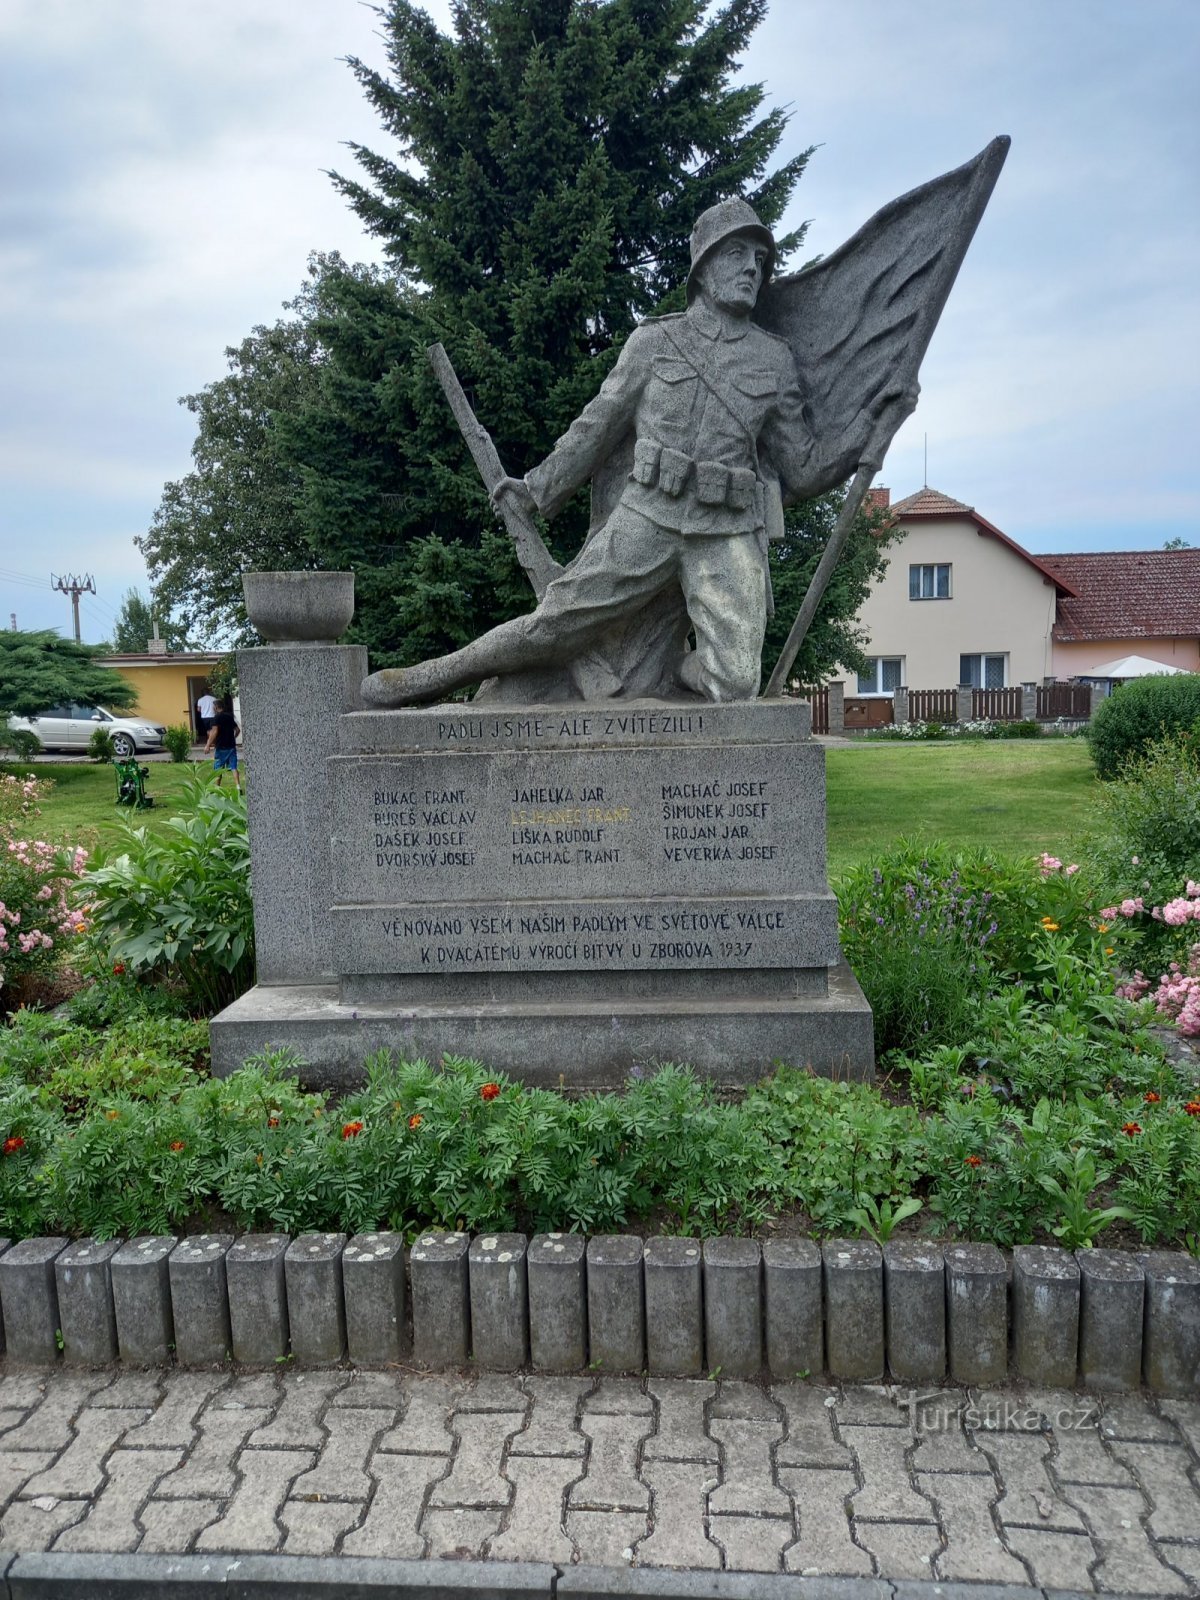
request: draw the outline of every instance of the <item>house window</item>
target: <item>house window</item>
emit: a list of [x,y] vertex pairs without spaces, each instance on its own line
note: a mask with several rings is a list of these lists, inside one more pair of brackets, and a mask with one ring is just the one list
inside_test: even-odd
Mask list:
[[858,695],[883,694],[890,694],[903,683],[903,658],[890,658],[874,657],[867,660],[868,671],[858,673],[857,690]]
[[948,562],[940,564],[912,564],[909,568],[909,600],[947,599],[951,597],[950,580],[951,566]]
[[1006,670],[1007,656],[1003,654],[972,654],[960,656],[959,683],[976,688],[1002,688],[1006,686]]

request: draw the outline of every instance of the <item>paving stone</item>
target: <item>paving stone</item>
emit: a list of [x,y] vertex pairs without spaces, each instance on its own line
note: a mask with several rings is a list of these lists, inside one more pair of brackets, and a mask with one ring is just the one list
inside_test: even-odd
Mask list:
[[500,1233],[479,1236],[470,1244],[468,1259],[471,1317],[472,1358],[479,1368],[503,1372],[515,1371],[527,1364],[529,1324],[527,1262],[527,1239],[524,1234]]
[[54,1266],[55,1259],[69,1242],[64,1236],[24,1239],[0,1256],[0,1305],[9,1363],[52,1367],[58,1360],[57,1331],[60,1325]]
[[186,1551],[198,1533],[217,1519],[221,1512],[222,1502],[216,1499],[154,1500],[144,1507],[138,1520],[145,1533],[138,1547],[139,1553],[176,1553]]
[[809,1239],[767,1240],[763,1246],[765,1360],[773,1378],[794,1379],[820,1374],[824,1367],[824,1322],[822,1304],[822,1265],[819,1245]]
[[347,1345],[350,1361],[361,1364],[381,1364],[400,1361],[407,1351],[405,1312],[405,1268],[403,1235],[393,1232],[373,1232],[352,1236],[343,1251],[342,1266]]
[[796,1384],[772,1386],[771,1395],[784,1409],[787,1432],[776,1452],[779,1466],[853,1468],[853,1461],[849,1446],[834,1437],[833,1426],[834,1407],[838,1399],[837,1390]]
[[[1112,1394],[1104,1397],[1100,1405],[1100,1432],[1103,1437],[1110,1440],[1179,1443],[1179,1434],[1167,1409],[1171,1405],[1170,1401],[1151,1402],[1149,1398],[1141,1394]],[[1162,1407],[1162,1411],[1155,1409],[1155,1404]]]
[[366,1471],[366,1464],[372,1453],[376,1438],[391,1423],[390,1411],[332,1410],[325,1412],[324,1425],[328,1433],[316,1465],[292,1484],[291,1496],[294,1500],[314,1495],[323,1499],[352,1500],[363,1504],[371,1494],[372,1482]]
[[783,1432],[784,1416],[782,1408],[772,1398],[768,1391],[756,1384],[735,1380],[720,1379],[718,1383],[716,1396],[708,1406],[709,1418],[733,1418],[757,1422],[779,1424],[779,1433]]
[[61,1498],[93,1495],[104,1479],[103,1459],[134,1423],[144,1420],[146,1413],[140,1410],[109,1410],[83,1411],[75,1423],[75,1438],[53,1464],[28,1481],[22,1492],[22,1498],[49,1496]]
[[87,1515],[60,1536],[53,1547],[57,1550],[98,1551],[112,1552],[136,1550],[144,1533],[137,1521],[137,1514],[159,1478],[179,1464],[182,1452],[175,1450],[154,1451],[119,1449],[113,1451],[107,1460],[105,1485],[93,1499]]
[[232,1345],[225,1263],[225,1256],[235,1240],[231,1234],[200,1234],[182,1240],[171,1253],[168,1264],[177,1360],[182,1364],[197,1366],[219,1363],[229,1359]]
[[244,1449],[238,1456],[239,1483],[221,1518],[200,1533],[195,1544],[196,1551],[272,1551],[279,1547],[283,1533],[277,1518],[293,1481],[314,1463],[312,1452],[302,1450]]
[[[209,1404],[213,1410],[243,1410],[248,1408],[276,1410],[284,1399],[287,1391],[280,1370],[235,1373]],[[291,1382],[297,1381],[297,1376],[294,1372],[288,1375]]]
[[374,1491],[361,1526],[346,1536],[342,1549],[344,1555],[384,1557],[396,1559],[419,1559],[425,1554],[426,1540],[417,1530],[429,1485],[446,1470],[447,1457],[431,1455],[382,1455],[376,1452],[368,1469],[374,1484]]
[[464,1366],[469,1358],[471,1338],[468,1263],[469,1237],[464,1233],[429,1233],[419,1236],[410,1253],[414,1356],[419,1363],[432,1368]]
[[229,1292],[232,1348],[235,1359],[248,1365],[266,1365],[286,1357],[289,1349],[289,1322],[284,1276],[284,1257],[290,1245],[289,1235],[277,1233],[247,1233],[236,1240],[226,1255],[225,1264]]
[[1083,1531],[1083,1522],[1078,1512],[1058,1492],[1047,1471],[1051,1442],[1048,1436],[1013,1433],[976,1435],[976,1442],[991,1462],[1003,1488],[997,1504],[997,1514],[1004,1527],[1025,1526]]
[[650,1373],[677,1376],[692,1376],[704,1371],[701,1250],[698,1240],[684,1237],[655,1237],[646,1239],[643,1254],[647,1364]]
[[1092,1576],[1100,1588],[1118,1593],[1169,1594],[1189,1592],[1187,1582],[1169,1569],[1156,1555],[1140,1520],[1148,1508],[1140,1491],[1082,1485],[1071,1487],[1072,1498],[1087,1520],[1089,1530],[1101,1556]]
[[936,1576],[943,1580],[1025,1585],[1030,1578],[1024,1565],[1005,1549],[992,1514],[992,1507],[1001,1491],[991,1476],[948,1474],[917,1478],[919,1488],[933,1499],[946,1545],[935,1561]]
[[14,1455],[0,1454],[0,1511],[10,1503],[29,1479],[49,1466],[54,1458],[52,1452],[35,1452],[29,1451]]
[[927,1580],[933,1576],[933,1560],[940,1553],[941,1543],[937,1528],[931,1523],[865,1521],[856,1517],[854,1524],[855,1537],[874,1559],[879,1577],[889,1579]]
[[1160,1547],[1163,1558],[1170,1566],[1177,1569],[1191,1578],[1194,1584],[1200,1586],[1200,1544],[1181,1545],[1176,1543],[1163,1543]]
[[1190,1401],[1174,1398],[1162,1398],[1158,1403],[1162,1416],[1179,1430],[1196,1457],[1200,1460],[1200,1400]]
[[868,1240],[832,1239],[822,1244],[826,1331],[826,1365],[833,1376],[859,1382],[878,1381],[885,1371],[883,1276],[882,1257],[879,1246]]
[[175,1347],[169,1272],[169,1257],[179,1240],[172,1235],[140,1235],[124,1243],[113,1257],[110,1269],[118,1344],[121,1360],[132,1365],[166,1365]]
[[577,1411],[582,1398],[593,1385],[595,1380],[558,1377],[529,1377],[524,1380],[524,1387],[533,1404],[525,1430],[513,1437],[509,1449],[510,1455],[582,1457],[586,1452],[586,1439],[577,1424]]
[[610,1511],[586,1511],[568,1510],[565,1521],[566,1532],[578,1551],[579,1562],[586,1566],[628,1566],[632,1562],[637,1544],[648,1533],[648,1518],[645,1514]]
[[420,1530],[427,1542],[427,1554],[430,1559],[453,1559],[472,1560],[481,1558],[486,1544],[498,1531],[503,1517],[503,1511],[498,1507],[489,1510],[456,1508],[427,1511],[421,1521]]
[[0,1436],[19,1426],[26,1416],[26,1410],[10,1409],[0,1409]]
[[1025,1527],[1013,1527],[1006,1530],[1007,1541],[1014,1554],[1029,1564],[1034,1584],[1044,1588],[1090,1593],[1094,1590],[1089,1570],[1096,1557],[1096,1551],[1088,1534],[1056,1530],[1044,1530]]
[[582,1410],[586,1413],[650,1416],[654,1410],[654,1404],[641,1379],[601,1376],[593,1390],[584,1398]]
[[287,1301],[292,1353],[299,1362],[321,1366],[339,1362],[346,1351],[346,1323],[343,1284],[342,1255],[348,1238],[344,1233],[313,1233],[297,1236],[286,1251],[284,1261]]
[[266,1420],[269,1413],[262,1409],[249,1408],[237,1411],[206,1410],[198,1420],[198,1437],[187,1458],[179,1468],[163,1477],[156,1491],[156,1499],[224,1499],[233,1494],[237,1484],[235,1461],[249,1434]]
[[147,1420],[128,1432],[126,1444],[142,1448],[189,1448],[196,1434],[199,1415],[203,1408],[217,1397],[230,1380],[226,1375],[201,1373],[173,1372],[157,1408]]
[[[956,1424],[940,1428],[921,1431],[917,1439],[913,1456],[914,1471],[918,1474],[937,1474],[946,1473],[992,1475],[991,1463],[980,1448],[968,1438]],[[926,1485],[932,1494],[937,1492],[933,1487]]]
[[263,1421],[248,1442],[254,1448],[286,1448],[321,1449],[325,1436],[320,1418],[332,1395],[345,1385],[346,1377],[340,1373],[300,1372],[293,1371],[288,1373],[284,1383],[284,1396],[272,1419]]
[[638,1565],[710,1570],[721,1568],[720,1551],[707,1539],[705,1527],[706,1496],[718,1485],[715,1468],[707,1463],[658,1459],[643,1463],[643,1476],[651,1491],[653,1530],[637,1547]]
[[705,1406],[716,1394],[715,1384],[701,1380],[669,1381],[651,1378],[646,1386],[657,1405],[656,1429],[645,1440],[643,1454],[645,1461],[662,1460],[717,1462],[719,1448],[705,1430]]
[[589,1358],[594,1368],[605,1372],[638,1372],[645,1366],[645,1312],[641,1238],[625,1235],[596,1235],[588,1241],[586,1258]]
[[121,1245],[121,1241],[85,1238],[71,1242],[57,1257],[54,1264],[64,1362],[72,1365],[103,1367],[117,1359],[117,1340],[111,1278],[111,1262]]
[[942,1248],[925,1240],[891,1240],[883,1248],[887,1363],[893,1378],[903,1382],[931,1382],[942,1378],[946,1371],[946,1294],[945,1267]]
[[1096,1428],[1078,1430],[1060,1430],[1054,1434],[1054,1451],[1049,1465],[1054,1479],[1064,1487],[1067,1498],[1071,1497],[1071,1486],[1077,1482],[1124,1488],[1136,1488],[1132,1475],[1124,1465],[1114,1459],[1106,1448]]
[[523,1387],[521,1377],[484,1372],[464,1383],[455,1404],[455,1411],[527,1412],[531,1404],[530,1398]]
[[784,1518],[757,1517],[746,1515],[714,1515],[709,1518],[709,1536],[722,1550],[724,1569],[731,1571],[776,1572],[782,1570],[783,1550],[793,1542],[794,1530],[791,1516]]
[[1111,1447],[1114,1458],[1130,1469],[1153,1508],[1147,1522],[1150,1532],[1158,1539],[1200,1538],[1200,1492],[1189,1473],[1193,1465],[1189,1451],[1181,1444],[1137,1442],[1114,1442]]
[[347,1384],[330,1397],[329,1404],[332,1408],[391,1409],[394,1418],[405,1405],[406,1393],[401,1374],[387,1371],[351,1370]]
[[637,1461],[641,1443],[650,1425],[648,1416],[637,1425],[634,1418],[586,1412],[580,1426],[591,1443],[586,1475],[572,1487],[568,1501],[570,1508],[578,1509],[649,1511],[649,1491],[637,1475]]
[[[1200,1261],[1181,1251],[1152,1251],[1137,1256],[1145,1275],[1146,1300],[1143,1351],[1143,1377],[1148,1387],[1160,1394],[1194,1398],[1200,1378]],[[0,1276],[7,1258],[0,1258]]]
[[339,1538],[358,1523],[363,1507],[363,1502],[346,1500],[317,1503],[292,1498],[285,1502],[277,1516],[286,1533],[280,1554],[293,1555],[328,1556],[334,1554]]
[[964,1417],[964,1425],[976,1432],[1041,1432],[1059,1427],[1072,1428],[1080,1425],[1087,1414],[1095,1410],[1095,1403],[1066,1389],[1046,1389],[1029,1386],[1020,1386],[1010,1389],[973,1390]]
[[[16,1371],[0,1376],[0,1409],[25,1411],[42,1403],[47,1394],[49,1378],[46,1374]],[[92,1380],[72,1378],[71,1382],[88,1384],[89,1392],[95,1390],[104,1380],[97,1378]]]
[[524,1419],[522,1413],[471,1413],[457,1412],[452,1419],[452,1427],[458,1442],[449,1474],[434,1486],[429,1502],[431,1508],[462,1506],[508,1506],[513,1486],[503,1476],[500,1469],[504,1445],[508,1437],[520,1428]]
[[888,1426],[911,1429],[911,1421],[907,1401],[907,1392],[894,1386],[875,1384],[844,1385],[835,1395],[833,1413],[839,1425]]
[[931,1501],[912,1486],[907,1455],[912,1440],[906,1431],[890,1428],[855,1426],[842,1428],[842,1436],[853,1450],[864,1485],[852,1495],[852,1509],[856,1522],[862,1518],[916,1521],[933,1521],[935,1514]]
[[733,1379],[757,1376],[763,1367],[763,1300],[761,1248],[756,1240],[717,1235],[705,1240],[702,1247],[705,1362],[709,1371]]
[[732,1418],[713,1418],[709,1424],[709,1432],[721,1447],[721,1484],[710,1494],[708,1509],[713,1514],[780,1516],[791,1519],[790,1498],[773,1481],[772,1448],[782,1435],[782,1422],[763,1423]]
[[4,1437],[3,1446],[5,1452],[29,1450],[56,1451],[66,1448],[73,1438],[72,1422],[106,1381],[103,1377],[86,1377],[55,1373],[52,1383],[48,1378],[38,1380],[41,1385],[41,1397],[23,1422]]
[[133,1372],[121,1374],[91,1396],[88,1403],[90,1409],[117,1408],[154,1410],[162,1399],[166,1385],[165,1375],[152,1372],[141,1373]]
[[406,1406],[400,1422],[381,1437],[377,1445],[377,1451],[449,1456],[454,1443],[449,1426],[451,1413],[462,1388],[461,1382],[433,1377],[412,1377],[405,1380]]
[[1003,1382],[1007,1371],[1009,1333],[1007,1261],[995,1245],[967,1243],[945,1248],[947,1338],[949,1373],[956,1382],[964,1384],[989,1384]]
[[585,1263],[587,1241],[579,1234],[538,1234],[530,1242],[527,1259],[530,1353],[531,1365],[540,1370],[554,1372],[577,1372],[588,1364],[587,1297]]
[[1075,1251],[1080,1273],[1079,1363],[1081,1381],[1090,1389],[1127,1390],[1136,1388],[1141,1382],[1145,1279],[1141,1266],[1129,1252],[1095,1248]]
[[1080,1275],[1074,1256],[1057,1246],[1017,1245],[1013,1251],[1012,1310],[1012,1343],[1014,1372],[1037,1384],[1073,1386],[1078,1371]]
[[801,1468],[783,1468],[778,1471],[778,1482],[792,1495],[798,1533],[795,1542],[784,1551],[784,1570],[803,1575],[871,1576],[873,1568],[870,1556],[852,1539],[852,1526],[848,1510],[849,1498],[856,1488],[856,1476],[850,1471]]
[[19,1498],[12,1503],[0,1521],[0,1545],[5,1551],[36,1552],[48,1550],[61,1533],[87,1513],[89,1502],[85,1499],[46,1500],[44,1507]]
[[511,1509],[503,1530],[492,1540],[487,1552],[490,1559],[570,1564],[574,1556],[574,1547],[562,1524],[565,1492],[573,1480],[582,1476],[582,1461],[567,1458],[516,1457],[510,1456],[504,1472],[514,1487]]

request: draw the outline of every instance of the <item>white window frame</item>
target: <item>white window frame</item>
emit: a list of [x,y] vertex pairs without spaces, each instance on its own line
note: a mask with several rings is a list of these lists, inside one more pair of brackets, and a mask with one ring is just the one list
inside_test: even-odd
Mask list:
[[[927,562],[925,563],[909,563],[909,601],[947,600],[953,598],[952,562]],[[939,575],[944,572],[945,576],[945,593],[940,592]],[[921,575],[916,581],[916,587],[919,592],[914,594],[914,577],[917,573]],[[927,576],[929,592],[925,593]]]
[[[862,673],[857,676],[856,698],[875,697],[891,698],[895,687],[904,687],[906,683],[906,657],[894,657],[872,656],[865,658],[872,664],[873,670],[871,680],[876,687],[868,689],[862,687],[866,679]],[[880,687],[884,677],[883,666],[895,664],[897,681],[893,687],[887,688]]]
[[[985,651],[983,652],[965,652],[960,654],[960,683],[965,684],[970,683],[972,688],[1010,688],[1009,675],[1009,656],[1008,652]],[[1002,679],[1001,684],[987,684],[988,662],[1000,662]],[[974,683],[962,670],[963,662],[968,660],[976,662],[980,682]]]

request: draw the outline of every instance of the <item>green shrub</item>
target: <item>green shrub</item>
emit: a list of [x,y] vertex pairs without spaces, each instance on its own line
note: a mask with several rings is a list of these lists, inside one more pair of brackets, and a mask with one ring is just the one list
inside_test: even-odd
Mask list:
[[188,760],[193,740],[192,731],[187,724],[174,724],[166,727],[164,734],[163,741],[173,763],[180,764]]
[[88,747],[88,753],[91,760],[97,763],[109,763],[115,759],[116,751],[113,737],[106,727],[100,726],[93,730]]
[[1097,707],[1088,726],[1088,742],[1098,775],[1105,780],[1115,779],[1129,762],[1147,753],[1149,746],[1166,738],[1186,736],[1194,747],[1200,728],[1200,673],[1175,676],[1150,676],[1123,684]]
[[92,925],[110,963],[121,963],[132,974],[180,985],[192,1008],[210,1014],[230,1003],[254,983],[253,911],[249,883],[249,852],[244,801],[240,793],[215,787],[206,772],[196,772],[183,791],[184,814],[172,817],[159,833],[125,823],[122,842],[85,876],[81,895],[91,906]]
[[991,736],[1002,739],[1035,739],[1041,737],[1041,725],[1035,720],[1022,720],[1011,722],[1000,722],[995,724],[995,733]]
[[40,752],[42,747],[40,741],[32,731],[12,729],[5,715],[0,714],[0,752],[6,755],[10,754],[19,762],[27,762]]

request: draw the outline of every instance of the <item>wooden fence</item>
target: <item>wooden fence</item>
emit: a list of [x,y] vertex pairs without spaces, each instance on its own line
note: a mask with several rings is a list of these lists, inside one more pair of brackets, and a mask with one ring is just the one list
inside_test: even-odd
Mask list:
[[972,718],[977,719],[986,718],[995,721],[1019,721],[1022,715],[1022,690],[1018,685],[1013,687],[985,689],[976,687],[972,692]]
[[812,710],[812,734],[826,735],[829,731],[829,693],[827,688],[814,691],[806,691],[802,697],[808,701]]
[[947,689],[920,690],[910,689],[908,694],[909,716],[911,721],[950,723],[957,721],[957,700],[955,688]]
[[1054,720],[1060,717],[1075,720],[1087,720],[1090,715],[1092,700],[1091,685],[1068,683],[1057,683],[1037,688],[1037,720]]

